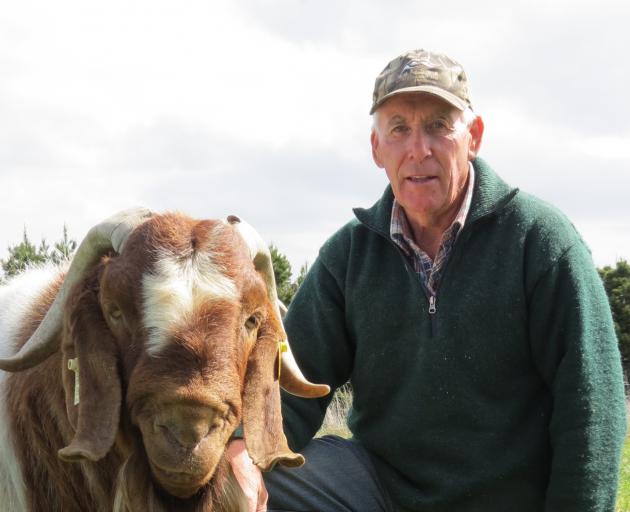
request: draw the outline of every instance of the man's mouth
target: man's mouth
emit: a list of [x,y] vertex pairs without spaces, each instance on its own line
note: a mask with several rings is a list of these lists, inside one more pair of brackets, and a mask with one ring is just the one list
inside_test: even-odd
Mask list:
[[414,183],[420,183],[420,184],[429,182],[437,178],[436,176],[412,176],[405,178],[408,180]]

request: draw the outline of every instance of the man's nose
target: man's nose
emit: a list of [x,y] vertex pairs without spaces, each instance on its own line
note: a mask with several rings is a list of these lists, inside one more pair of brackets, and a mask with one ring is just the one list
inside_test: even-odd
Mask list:
[[430,140],[427,134],[423,130],[419,129],[414,131],[409,139],[409,158],[419,162],[423,160],[431,154]]

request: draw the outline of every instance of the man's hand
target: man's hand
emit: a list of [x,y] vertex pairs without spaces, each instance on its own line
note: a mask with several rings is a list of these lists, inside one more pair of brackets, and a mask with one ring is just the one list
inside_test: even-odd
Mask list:
[[253,463],[246,449],[245,442],[241,439],[235,439],[229,443],[226,452],[227,457],[233,472],[245,495],[249,506],[249,512],[266,512],[267,508],[268,494],[264,484],[261,471]]

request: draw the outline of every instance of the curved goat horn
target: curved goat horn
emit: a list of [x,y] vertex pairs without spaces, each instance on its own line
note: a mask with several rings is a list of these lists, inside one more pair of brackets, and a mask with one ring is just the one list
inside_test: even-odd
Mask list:
[[63,308],[69,293],[73,286],[82,279],[87,270],[98,262],[101,256],[110,250],[121,252],[129,234],[140,224],[149,218],[152,212],[145,208],[133,208],[118,213],[90,229],[88,233],[76,251],[62,285],[47,313],[33,334],[14,356],[4,359],[0,359],[0,369],[7,371],[16,372],[30,368],[43,361],[59,349],[59,335],[63,320]]
[[[286,341],[286,337],[281,319],[286,311],[286,307],[278,300],[272,262],[270,251],[266,244],[252,226],[235,216],[228,216],[227,221],[234,226],[245,241],[249,249],[252,260],[256,269],[262,276],[266,284],[269,298],[275,306],[276,313]],[[327,395],[330,391],[330,386],[323,384],[315,384],[308,381],[303,375],[297,364],[291,351],[289,343],[286,343],[287,350],[281,353],[281,361],[280,386],[293,395],[309,398],[314,398]]]

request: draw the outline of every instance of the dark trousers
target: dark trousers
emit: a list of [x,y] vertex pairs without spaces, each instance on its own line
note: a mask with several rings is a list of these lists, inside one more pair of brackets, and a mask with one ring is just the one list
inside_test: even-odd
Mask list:
[[335,436],[325,436],[311,441],[302,452],[306,460],[305,465],[300,468],[289,468],[279,467],[264,475],[265,484],[269,493],[268,512],[392,512],[393,508],[386,492],[381,486],[371,461],[366,451],[358,441],[348,440]]

